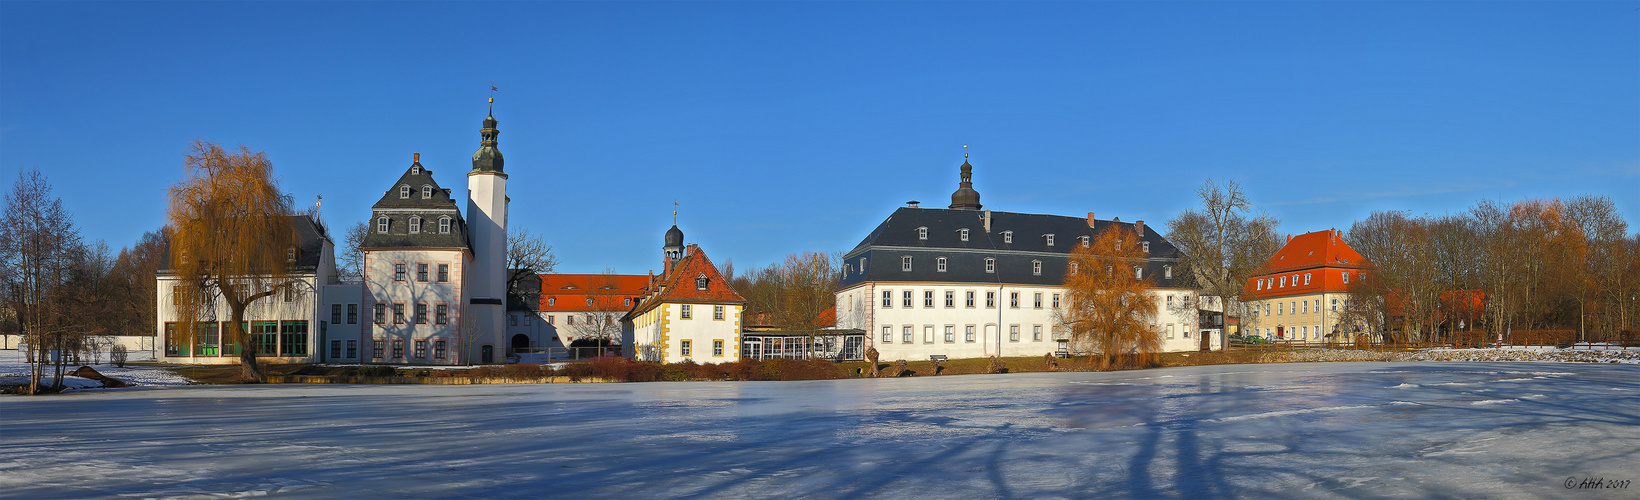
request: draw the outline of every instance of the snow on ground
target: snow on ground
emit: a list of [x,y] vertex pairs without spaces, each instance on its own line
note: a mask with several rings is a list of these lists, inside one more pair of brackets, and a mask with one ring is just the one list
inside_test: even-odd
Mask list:
[[342,385],[190,386],[156,390],[103,391],[69,396],[0,398],[7,426],[0,433],[0,493],[15,498],[151,497],[544,497],[633,498],[682,497],[1079,497],[1287,498],[1291,497],[1632,498],[1636,490],[1568,491],[1567,479],[1640,480],[1640,366],[1621,364],[1521,363],[1392,363],[1377,362],[1202,366],[1126,372],[1052,373],[790,382],[718,382],[478,386]]
[[[104,364],[86,364],[105,376],[114,378],[136,386],[175,386],[189,384],[189,380],[170,371],[149,366],[129,366],[122,368],[107,364],[106,355],[103,360]],[[30,369],[26,359],[26,352],[14,350],[0,350],[0,385],[28,384]],[[80,377],[64,375],[63,384],[73,390],[102,390],[100,382]],[[129,354],[128,361],[144,361],[153,359],[148,351],[136,351]],[[49,384],[53,369],[49,368],[43,383]],[[65,368],[65,372],[73,371],[82,365],[70,365]]]

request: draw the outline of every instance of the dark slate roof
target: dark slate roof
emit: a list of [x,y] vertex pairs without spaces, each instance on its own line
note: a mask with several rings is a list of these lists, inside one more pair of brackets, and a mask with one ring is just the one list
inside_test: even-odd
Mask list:
[[[312,273],[316,271],[320,263],[324,241],[329,238],[326,228],[307,215],[290,215],[291,227],[295,233],[298,248],[296,264],[288,270],[298,273]],[[170,251],[168,246],[161,253],[161,259],[158,267],[161,274],[168,274],[172,269],[170,265]]]
[[[432,176],[432,172],[416,162],[387,190],[379,201],[372,206],[373,214],[369,222],[369,232],[362,247],[369,249],[392,248],[426,248],[469,249],[466,224],[449,192],[439,186]],[[439,217],[448,217],[452,219],[449,233],[439,233]],[[389,231],[385,234],[378,231],[378,219],[384,216],[389,219]],[[420,230],[414,234],[409,231],[411,217],[421,217]],[[400,189],[406,186],[410,188],[409,198],[400,198]],[[431,187],[431,196],[427,198],[422,197],[423,187]]]
[[[1068,257],[1083,235],[1093,239],[1095,232],[1113,224],[1135,227],[1136,223],[1099,220],[1090,229],[1087,218],[1078,217],[991,211],[990,232],[985,231],[985,211],[974,210],[902,207],[895,211],[857,246],[845,254],[846,273],[840,284],[842,288],[866,281],[1061,285],[1068,266]],[[1183,272],[1175,273],[1175,279],[1164,279],[1166,265],[1178,269],[1179,250],[1147,224],[1141,238],[1151,244],[1146,276],[1155,278],[1160,287],[1181,287]],[[996,258],[996,273],[985,272],[984,258]],[[913,257],[912,272],[903,271],[901,264],[903,256]],[[936,262],[939,257],[947,258],[947,270],[939,273]],[[1033,273],[1032,261],[1041,261],[1043,269],[1040,275]],[[918,228],[928,228],[928,240],[919,239]],[[964,227],[969,230],[969,241],[961,241],[960,232]],[[1047,234],[1054,234],[1054,246],[1047,245]],[[860,268],[860,257],[868,259],[864,272]],[[1012,243],[1006,242],[1005,233],[1012,231]]]

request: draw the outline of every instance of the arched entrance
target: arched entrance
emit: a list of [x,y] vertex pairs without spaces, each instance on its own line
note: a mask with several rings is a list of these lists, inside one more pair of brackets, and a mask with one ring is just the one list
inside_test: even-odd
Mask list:
[[530,340],[527,334],[515,334],[511,339],[510,344],[509,355],[519,353],[530,352]]

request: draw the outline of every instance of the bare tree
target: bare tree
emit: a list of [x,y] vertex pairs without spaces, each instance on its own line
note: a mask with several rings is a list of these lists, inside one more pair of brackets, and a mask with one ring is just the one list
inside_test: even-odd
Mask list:
[[358,222],[346,229],[343,245],[343,254],[338,257],[337,262],[339,278],[344,281],[351,282],[362,282],[363,278],[364,258],[363,245],[369,233],[369,225],[365,222]]
[[[0,217],[0,293],[4,294],[5,304],[16,316],[22,334],[30,349],[29,394],[38,394],[42,390],[41,381],[52,350],[57,350],[60,360],[75,347],[72,336],[78,329],[69,316],[70,311],[61,299],[68,292],[67,285],[81,252],[80,236],[61,200],[52,196],[45,176],[36,169],[20,172],[17,182],[5,198],[5,211]],[[61,367],[51,386],[60,386]]]
[[620,317],[624,314],[626,297],[621,294],[614,269],[606,268],[601,274],[588,283],[586,311],[581,319],[566,327],[574,337],[574,341],[591,340],[601,346],[607,346],[609,342],[619,340],[621,333]]
[[1147,254],[1140,248],[1138,234],[1126,226],[1112,224],[1099,231],[1090,245],[1077,247],[1071,254],[1069,267],[1064,278],[1067,296],[1065,307],[1055,312],[1057,322],[1066,328],[1076,342],[1097,347],[1105,364],[1115,363],[1145,366],[1150,364],[1161,346],[1160,332],[1155,323],[1157,312],[1157,299],[1151,291],[1156,287],[1151,278],[1142,278],[1138,271],[1145,265]]
[[820,323],[821,313],[835,305],[836,286],[842,276],[838,263],[841,259],[834,256],[815,252],[788,255],[784,261],[728,280],[737,292],[748,301],[745,316],[759,323],[774,325],[790,331],[813,331],[825,326]]
[[1282,243],[1275,231],[1280,222],[1261,212],[1254,213],[1253,205],[1235,182],[1228,180],[1221,185],[1210,178],[1197,192],[1203,206],[1184,211],[1167,222],[1168,238],[1180,251],[1183,271],[1194,277],[1201,296],[1219,297],[1227,315],[1231,313],[1231,305],[1238,303],[1246,282],[1268,258],[1280,249]]
[[228,333],[240,347],[241,376],[250,381],[263,381],[263,375],[256,361],[257,349],[245,327],[245,310],[253,303],[281,292],[297,295],[304,292],[289,271],[299,257],[291,222],[292,202],[289,196],[281,192],[272,174],[272,166],[263,152],[253,152],[243,146],[232,153],[213,143],[195,142],[185,161],[186,178],[171,187],[168,220],[174,231],[170,253],[172,268],[185,294],[177,309],[180,332],[195,332],[193,322],[215,318],[218,297],[229,311]]
[[522,289],[527,278],[540,274],[552,274],[555,270],[558,261],[551,249],[540,236],[532,235],[526,228],[509,232],[507,255],[507,291],[524,297],[526,291]]
[[111,273],[112,285],[116,290],[110,299],[115,301],[112,317],[116,322],[110,329],[124,334],[155,335],[157,292],[156,276],[164,259],[164,253],[170,244],[170,234],[167,227],[154,231],[146,232],[131,246],[121,250],[116,258]]

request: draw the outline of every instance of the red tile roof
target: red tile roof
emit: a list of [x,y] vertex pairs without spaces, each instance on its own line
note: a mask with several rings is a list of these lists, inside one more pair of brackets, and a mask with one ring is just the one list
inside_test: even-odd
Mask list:
[[[1285,246],[1269,258],[1256,274],[1246,282],[1243,293],[1243,300],[1324,292],[1345,292],[1348,286],[1343,277],[1344,272],[1352,273],[1350,279],[1358,279],[1361,271],[1367,268],[1368,262],[1344,241],[1340,231],[1330,229],[1303,234],[1291,237]],[[1266,284],[1262,289],[1257,285],[1260,279],[1272,279],[1276,285]],[[1285,287],[1278,284],[1283,276],[1288,278]],[[1303,282],[1306,274],[1310,275],[1309,283]]]
[[[696,245],[690,244],[685,254],[672,268],[669,274],[659,277],[652,287],[651,294],[634,307],[629,316],[634,317],[648,311],[662,302],[685,302],[731,304],[743,304],[747,301],[732,289],[703,251]],[[702,290],[698,288],[696,279],[703,277],[707,278],[706,289]]]
[[572,274],[541,274],[541,293],[539,307],[539,311],[582,311],[589,310],[585,300],[590,297],[595,299],[594,310],[622,310],[628,307],[623,300],[612,304],[599,304],[597,297],[613,296],[618,299],[631,298],[635,300],[644,294],[644,288],[648,283],[648,275]]

